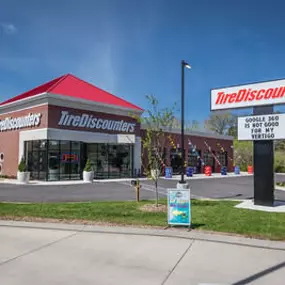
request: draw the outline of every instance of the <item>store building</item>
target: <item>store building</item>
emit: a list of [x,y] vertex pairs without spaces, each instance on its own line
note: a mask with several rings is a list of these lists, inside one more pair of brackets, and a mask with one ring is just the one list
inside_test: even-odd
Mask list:
[[[141,108],[96,87],[72,75],[67,74],[17,96],[5,101],[0,104],[0,174],[12,177],[16,176],[19,162],[24,157],[32,178],[36,180],[62,180],[81,179],[83,169],[88,157],[95,170],[95,179],[107,178],[130,177],[134,176],[141,172],[141,138],[144,134],[144,130],[136,120],[133,115],[139,116],[144,112]],[[227,158],[232,157],[232,138],[198,133],[186,135],[187,145],[186,151],[190,165],[194,164],[199,165],[200,159],[196,157],[198,152],[202,158],[207,156],[215,171],[214,151],[218,156],[220,149],[219,143],[223,147],[227,165],[232,168],[232,161]],[[166,159],[177,169],[179,158],[179,150],[180,136],[174,131],[173,136],[178,147],[174,150],[168,149]],[[211,146],[210,152],[204,141]]]

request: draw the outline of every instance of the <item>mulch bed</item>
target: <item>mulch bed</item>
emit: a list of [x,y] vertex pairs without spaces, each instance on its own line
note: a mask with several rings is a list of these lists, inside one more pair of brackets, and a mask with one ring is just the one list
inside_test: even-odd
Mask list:
[[167,212],[167,206],[162,204],[157,204],[159,205],[153,204],[146,204],[139,208],[141,211],[150,212]]

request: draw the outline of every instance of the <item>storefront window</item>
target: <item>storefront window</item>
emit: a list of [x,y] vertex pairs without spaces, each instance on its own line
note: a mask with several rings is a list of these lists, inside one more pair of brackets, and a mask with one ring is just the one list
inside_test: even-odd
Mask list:
[[39,174],[38,179],[40,180],[44,180],[46,179],[47,169],[47,141],[43,140],[38,142],[40,142],[38,154],[38,156],[39,161],[38,162]]
[[56,141],[50,140],[48,144],[48,180],[54,181],[55,180],[59,180],[60,166],[60,158],[59,141]]
[[96,174],[95,172],[96,178],[109,178],[108,152],[108,145],[106,144],[98,144],[98,152],[96,170]]
[[60,180],[69,180],[70,178],[70,166],[72,162],[73,158],[71,155],[70,148],[70,141],[60,141]]
[[95,173],[95,179],[113,178],[126,177],[131,177],[132,173],[133,166],[132,155],[132,146],[128,145],[120,145],[116,144],[112,145],[104,144],[87,144],[87,157],[90,161],[93,169]]
[[72,140],[71,144],[70,163],[70,179],[80,179],[80,174],[81,170],[80,159],[81,143],[79,142],[73,142]]
[[28,168],[31,174],[31,179],[55,181],[60,180],[80,179],[87,158],[89,158],[97,179],[117,177],[131,177],[133,168],[133,145],[122,145],[94,144],[83,144],[82,142],[47,140],[42,140],[40,141],[29,141],[25,142],[25,147],[24,154],[27,160]]
[[27,162],[28,169],[30,173],[32,179],[41,180],[45,180],[46,178],[47,160],[46,141],[44,140],[38,141],[40,140],[35,140],[37,141],[33,141],[25,142],[24,151],[24,156]]
[[97,172],[97,168],[98,152],[98,144],[96,144],[90,143],[92,144],[87,144],[87,159],[89,159],[93,170],[96,174]]
[[110,178],[125,177],[129,177],[131,174],[131,162],[130,147],[127,145],[109,145],[109,158],[108,156],[109,164],[109,172],[110,170],[109,176]]

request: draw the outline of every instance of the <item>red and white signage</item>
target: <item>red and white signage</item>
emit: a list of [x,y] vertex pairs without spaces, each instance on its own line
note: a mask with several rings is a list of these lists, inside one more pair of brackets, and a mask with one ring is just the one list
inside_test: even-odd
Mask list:
[[285,104],[285,79],[280,80],[272,81],[237,86],[229,87],[218,89],[211,89],[211,111],[217,110],[243,108],[266,105]]

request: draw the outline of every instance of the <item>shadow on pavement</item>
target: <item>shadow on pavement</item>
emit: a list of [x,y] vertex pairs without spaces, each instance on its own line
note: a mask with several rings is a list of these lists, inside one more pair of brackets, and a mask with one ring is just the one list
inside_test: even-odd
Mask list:
[[252,284],[250,283],[264,276],[282,268],[283,267],[285,267],[285,262],[283,262],[264,270],[246,278],[235,283],[232,284],[235,285],[241,285]]
[[196,223],[198,224],[193,223],[192,225],[191,223],[191,229],[195,229],[206,225],[207,224],[202,224]]

